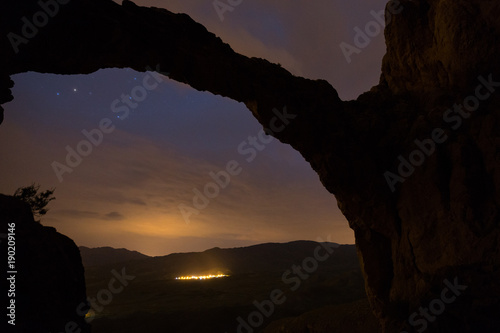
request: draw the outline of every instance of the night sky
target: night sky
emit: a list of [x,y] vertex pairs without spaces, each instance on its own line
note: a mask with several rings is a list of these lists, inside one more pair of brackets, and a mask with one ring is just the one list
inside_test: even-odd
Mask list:
[[[0,193],[12,194],[16,188],[36,182],[44,189],[56,187],[56,200],[51,202],[48,214],[42,218],[42,224],[54,227],[74,240],[79,245],[92,247],[103,246],[122,247],[152,255],[162,255],[174,252],[201,251],[213,247],[234,247],[269,242],[327,239],[340,243],[354,244],[353,233],[338,208],[334,197],[323,188],[318,177],[300,154],[275,139],[258,147],[253,160],[237,151],[239,146],[251,147],[249,138],[256,136],[262,128],[244,105],[223,97],[200,92],[162,76],[153,76],[128,69],[104,69],[89,75],[68,76],[32,73],[15,74],[14,101],[4,105],[6,118],[0,128],[0,170],[3,176],[0,182]],[[385,49],[383,33],[373,32],[369,42],[347,61],[339,45],[344,42],[354,46],[355,26],[364,29],[367,22],[376,21],[370,12],[383,10],[386,0],[325,1],[243,1],[231,11],[224,12],[222,22],[211,0],[153,1],[134,1],[139,5],[163,7],[175,12],[187,13],[244,55],[261,57],[280,64],[294,74],[313,79],[327,79],[336,89],[343,100],[353,99],[378,83],[382,59]],[[230,183],[208,202],[207,207],[185,220],[178,206],[193,207],[194,188],[203,191],[205,185],[213,181],[209,173],[219,173],[232,160],[238,162],[242,172],[230,178]],[[108,129],[78,165],[63,174],[61,183],[53,169],[54,161],[66,165],[67,145],[73,149],[86,138],[82,132],[98,128],[104,118]],[[125,118],[113,111],[113,103],[143,84],[145,74],[150,85],[158,81],[157,87],[147,92]]]

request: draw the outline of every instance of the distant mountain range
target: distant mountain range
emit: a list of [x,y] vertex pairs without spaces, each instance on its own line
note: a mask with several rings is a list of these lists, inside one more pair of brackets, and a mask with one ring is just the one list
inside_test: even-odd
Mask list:
[[110,247],[89,248],[84,246],[80,246],[79,248],[83,263],[84,267],[97,266],[107,265],[112,264],[134,260],[137,260],[149,258],[149,256],[143,254],[136,251],[131,251],[123,248],[117,249]]
[[[269,305],[269,300],[277,290],[283,293],[283,302],[273,307],[273,314],[264,320],[254,332],[260,332],[273,321],[295,317],[306,328],[311,318],[319,316],[344,332],[378,332],[373,327],[364,325],[358,330],[351,324],[344,327],[341,321],[346,316],[357,322],[372,315],[366,301],[355,303],[366,298],[363,279],[355,246],[309,241],[295,241],[287,243],[267,243],[247,247],[223,249],[214,248],[201,252],[177,253],[156,257],[150,257],[137,252],[124,249],[102,248],[92,249],[81,247],[80,249],[85,268],[87,295],[91,297],[102,297],[103,291],[109,289],[109,282],[122,275],[129,277],[122,291],[113,296],[113,301],[94,308],[92,327],[93,333],[134,333],[142,331],[153,333],[173,332],[178,333],[204,332],[209,333],[232,332],[238,331],[241,320],[249,321],[249,315],[259,310],[255,302],[263,302]],[[226,273],[229,277],[204,281],[189,281],[175,280],[177,276],[215,274]],[[341,305],[353,303],[343,312],[336,308],[340,318],[333,321],[323,307]],[[278,332],[281,325],[289,326],[289,321],[282,321],[272,333]]]
[[[127,250],[123,248],[117,249],[110,247],[89,248],[83,246],[79,247],[84,267],[111,265],[132,261],[150,259],[142,263],[134,263],[133,266],[168,267],[177,274],[189,274],[220,271],[226,273],[247,273],[285,269],[294,263],[299,259],[314,255],[314,250],[320,243],[312,241],[294,241],[286,243],[267,243],[245,247],[221,249],[217,247],[201,252],[175,253],[163,256],[151,257],[136,251]],[[331,248],[338,248],[340,244],[324,242]],[[350,246],[352,252],[355,246]]]

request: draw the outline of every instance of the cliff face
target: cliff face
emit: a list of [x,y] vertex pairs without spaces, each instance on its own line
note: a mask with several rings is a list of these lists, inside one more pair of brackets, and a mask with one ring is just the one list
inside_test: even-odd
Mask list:
[[[500,65],[498,61],[500,28],[500,3],[492,1],[409,1],[403,3],[405,9],[386,29],[387,53],[383,61],[383,72],[380,87],[388,90],[387,94],[412,102],[413,106],[402,109],[401,100],[392,110],[393,118],[388,127],[399,133],[385,149],[394,151],[392,162],[386,169],[403,177],[394,185],[395,191],[388,197],[392,202],[392,209],[374,219],[370,208],[364,208],[365,216],[357,225],[370,224],[368,228],[359,228],[357,240],[367,273],[367,285],[373,300],[377,299],[381,305],[379,315],[391,330],[400,329],[400,320],[407,320],[406,329],[410,331],[424,328],[424,322],[419,307],[436,307],[425,321],[431,331],[498,331],[500,320],[491,320],[500,310],[499,224],[500,192]],[[387,274],[369,263],[372,243],[369,239],[372,231],[379,232],[386,240],[386,248],[375,256],[389,258]],[[447,305],[441,294],[446,288],[451,289],[446,281],[467,286],[458,292],[457,299]],[[422,320],[419,324],[407,325],[414,311],[420,314],[412,321]],[[370,280],[388,282],[383,287],[375,281],[370,288]],[[401,156],[412,164],[402,167]],[[445,307],[442,314],[438,307],[444,303]]]
[[[2,233],[14,233],[15,253],[12,270],[18,273],[12,274],[3,270],[2,287],[3,291],[13,290],[13,294],[9,295],[8,302],[3,309],[10,305],[11,300],[15,301],[15,312],[8,311],[16,316],[7,319],[14,320],[15,325],[2,323],[8,332],[35,332],[39,333],[58,332],[90,332],[89,325],[84,321],[84,316],[88,308],[86,301],[86,293],[83,267],[78,249],[73,241],[67,237],[58,233],[54,228],[45,227],[34,221],[30,208],[22,202],[10,196],[0,195],[0,220],[2,224]],[[2,238],[0,245],[0,249],[3,258],[7,261],[8,246],[13,245],[12,239]],[[13,275],[14,279],[6,280]]]
[[[291,145],[301,153],[319,175],[325,187],[334,195],[355,233],[359,256],[364,272],[371,306],[386,332],[412,331],[455,332],[491,331],[500,327],[500,323],[495,318],[500,311],[500,215],[500,110],[500,43],[500,4],[494,0],[401,0],[403,11],[394,17],[386,29],[387,53],[383,61],[380,84],[354,101],[343,102],[327,82],[294,77],[284,69],[263,60],[241,56],[186,15],[176,15],[164,10],[138,7],[126,0],[121,7],[109,1],[83,0],[65,1],[59,0],[59,14],[15,53],[9,40],[3,39],[0,57],[7,65],[0,72],[0,104],[11,99],[9,75],[30,70],[63,74],[88,73],[104,67],[129,67],[141,71],[157,65],[173,79],[244,103],[263,126],[268,127],[275,115],[271,109],[285,106],[292,122],[282,131],[272,133],[280,140]],[[19,18],[40,9],[34,0],[0,5],[1,33],[19,32]]]

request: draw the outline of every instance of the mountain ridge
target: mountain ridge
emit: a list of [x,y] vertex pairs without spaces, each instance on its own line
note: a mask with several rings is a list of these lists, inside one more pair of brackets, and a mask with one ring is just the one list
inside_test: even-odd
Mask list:
[[[350,245],[355,245],[353,244],[341,244],[333,242],[319,242],[307,240],[296,240],[282,243],[278,242],[269,242],[239,247],[231,247],[227,248],[215,247],[201,251],[179,252],[175,252],[163,255],[155,256],[148,255],[135,250],[131,250],[126,248],[116,248],[109,246],[105,246],[92,248],[85,246],[79,246],[79,248],[84,266],[93,266],[114,263],[118,263],[133,260],[138,260],[150,258],[160,258],[175,255],[197,254],[208,253],[219,251],[250,249],[254,249],[275,246],[291,246],[301,244],[319,244],[323,243],[330,244],[333,246]],[[109,257],[102,258],[103,255],[107,255]]]
[[[137,332],[143,330],[154,333],[164,332],[167,326],[169,332],[186,333],[203,331],[208,333],[233,332],[239,327],[238,317],[246,319],[257,310],[255,303],[268,304],[276,291],[281,291],[284,302],[273,306],[272,316],[266,317],[256,332],[261,332],[271,321],[296,317],[299,322],[303,322],[302,314],[326,306],[348,303],[365,299],[365,309],[360,316],[370,316],[375,326],[379,324],[369,310],[362,274],[355,245],[339,245],[335,243],[320,243],[312,241],[294,241],[286,243],[265,243],[245,247],[221,249],[215,247],[202,252],[174,253],[168,255],[84,268],[89,296],[97,295],[108,287],[109,281],[115,276],[115,272],[121,272],[131,279],[127,287],[99,312],[99,307],[94,308],[93,333]],[[179,276],[207,275],[220,273],[227,275],[223,278],[203,280],[177,280]],[[369,327],[371,332],[377,332],[376,328]],[[350,331],[359,333],[364,330]],[[199,319],[193,322],[193,316]]]
[[144,259],[150,257],[137,251],[130,250],[123,248],[115,248],[107,246],[105,247],[91,248],[83,246],[79,246],[80,253],[84,267],[96,266],[107,265],[105,264],[124,262],[132,260],[137,260]]

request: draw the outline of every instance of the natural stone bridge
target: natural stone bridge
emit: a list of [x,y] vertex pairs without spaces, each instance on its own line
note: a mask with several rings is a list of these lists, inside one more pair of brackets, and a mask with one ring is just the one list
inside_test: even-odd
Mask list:
[[[413,312],[435,300],[441,300],[447,307],[433,323],[429,318],[428,330],[435,332],[473,332],[499,330],[500,296],[499,224],[500,220],[500,61],[500,2],[493,0],[400,0],[404,10],[393,18],[386,28],[387,53],[383,59],[380,84],[354,101],[342,101],[327,81],[315,81],[293,76],[287,70],[262,59],[250,58],[235,53],[230,47],[187,16],[160,9],[138,7],[128,0],[121,7],[110,0],[52,0],[50,9],[44,8],[34,0],[3,2],[0,6],[0,31],[2,36],[0,52],[0,103],[11,101],[11,75],[28,71],[63,74],[84,74],[111,67],[130,68],[140,71],[158,65],[171,79],[186,83],[195,89],[221,95],[244,103],[265,128],[273,116],[272,109],[286,105],[289,113],[298,116],[286,129],[273,135],[300,152],[318,174],[326,189],[334,195],[355,234],[360,261],[365,275],[367,293],[373,310],[387,332],[413,331],[424,326],[407,323]],[[462,294],[449,305],[453,290]],[[45,11],[50,18],[46,23],[40,11]]]

